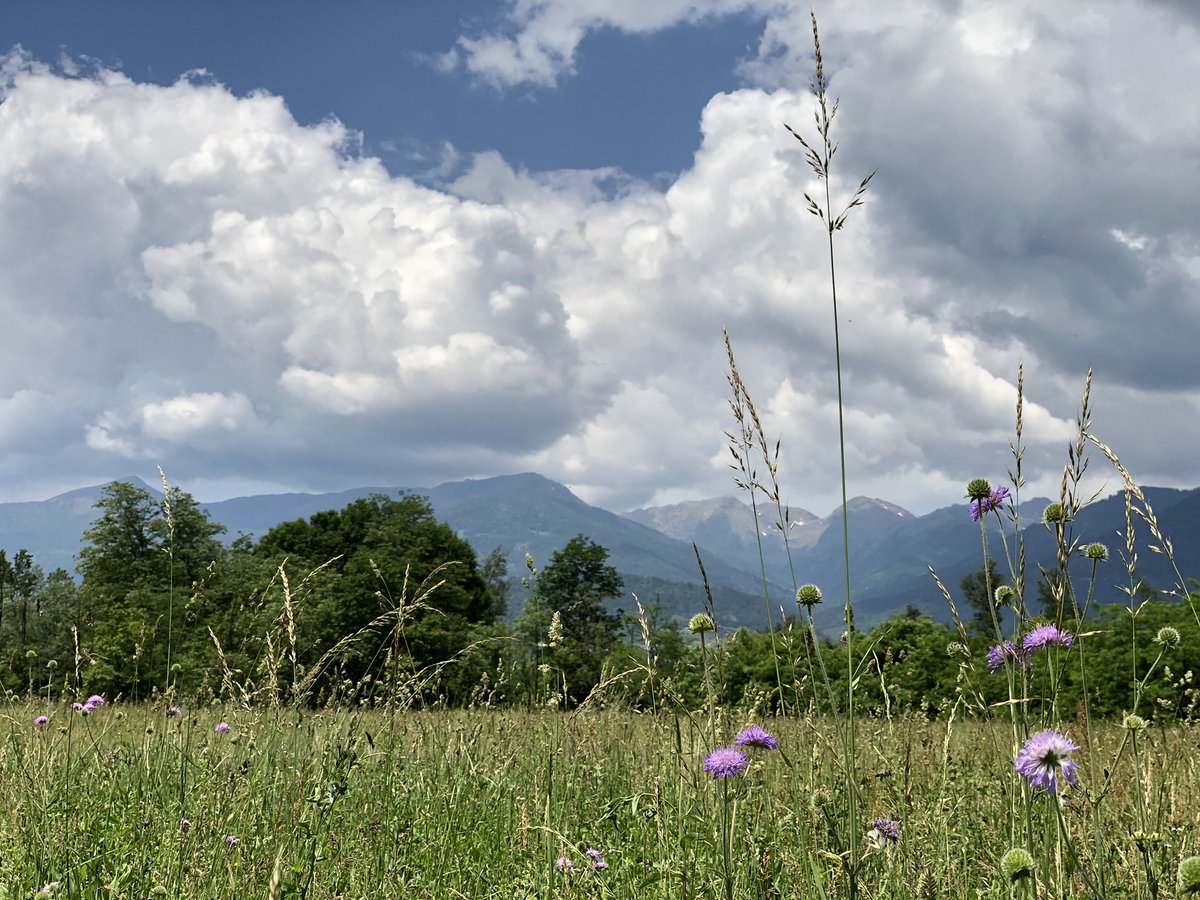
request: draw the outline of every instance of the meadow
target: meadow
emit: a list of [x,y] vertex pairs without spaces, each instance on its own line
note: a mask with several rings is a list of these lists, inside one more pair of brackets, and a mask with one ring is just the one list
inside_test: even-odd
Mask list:
[[[44,706],[26,705],[6,709],[0,829],[0,897],[158,897],[683,898],[844,896],[842,759],[822,718],[768,719],[723,711],[712,720],[593,708],[574,713],[481,709],[453,711],[183,709],[174,717],[163,706],[115,704],[91,712],[54,708],[47,725],[34,725]],[[899,823],[900,840],[865,841],[858,888],[863,897],[1008,897],[1023,887],[1000,869],[1013,827],[1010,734],[1004,724],[904,717],[859,721],[857,786],[864,831],[876,817]],[[1110,873],[1110,896],[1171,896],[1142,888],[1148,863],[1173,881],[1173,861],[1187,852],[1196,830],[1200,772],[1193,726],[1175,725],[1143,731],[1139,756],[1127,755],[1115,772],[1079,771],[1081,781],[1112,776],[1101,826],[1122,839],[1078,848],[1083,857],[1098,851]],[[706,754],[755,722],[779,742],[776,750],[750,748],[750,767],[736,778],[714,778],[702,768]],[[1029,824],[1053,848],[1038,882],[1075,867],[1047,804]],[[1089,828],[1093,811],[1081,792],[1067,793],[1064,814],[1070,828]],[[1097,749],[1107,756],[1122,742],[1123,730],[1115,726],[1100,731]],[[1131,838],[1142,811],[1150,816],[1152,834]]]

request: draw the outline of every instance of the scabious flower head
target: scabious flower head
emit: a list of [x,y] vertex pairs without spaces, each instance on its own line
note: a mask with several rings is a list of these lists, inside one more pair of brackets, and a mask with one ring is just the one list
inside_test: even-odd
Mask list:
[[796,602],[798,606],[809,608],[821,603],[823,599],[821,590],[814,584],[805,584],[798,588],[796,594]]
[[1032,665],[1027,652],[1019,649],[1012,641],[1006,641],[1001,644],[993,646],[989,649],[986,659],[990,672],[995,673],[1011,662],[1028,666]]
[[600,870],[609,868],[607,862],[603,859],[600,851],[595,849],[590,848],[585,851],[585,856],[591,861],[593,869]]
[[714,624],[711,617],[705,613],[700,613],[691,617],[688,624],[688,629],[691,634],[703,634],[714,630]]
[[1178,647],[1181,641],[1181,635],[1178,629],[1172,626],[1165,626],[1160,628],[1156,636],[1155,641],[1160,644],[1169,649],[1173,649]]
[[1050,794],[1058,794],[1062,779],[1073,785],[1077,783],[1078,766],[1068,755],[1080,747],[1061,734],[1052,730],[1044,730],[1031,736],[1019,752],[1015,761],[1016,771],[1028,780],[1033,787],[1046,789]]
[[1055,644],[1070,648],[1073,644],[1074,637],[1071,633],[1060,630],[1057,626],[1050,624],[1038,627],[1025,636],[1023,646],[1027,653]]
[[877,831],[887,840],[893,843],[899,842],[901,835],[899,823],[886,818],[877,818],[873,820],[873,830]]
[[985,479],[981,478],[971,479],[967,486],[966,493],[967,498],[976,501],[990,497],[992,490],[990,483]]
[[1107,561],[1109,557],[1109,552],[1107,547],[1101,543],[1091,543],[1086,546],[1083,551],[1085,557],[1092,560],[1099,561]]
[[866,834],[867,845],[871,852],[882,852],[890,845],[896,843],[900,840],[900,829],[898,824],[890,819],[878,818],[873,821],[872,827]]
[[75,711],[83,711],[85,708],[85,704],[78,702],[73,702],[71,708]]
[[564,856],[560,856],[555,863],[556,868],[561,872],[572,870],[574,867],[573,861],[568,857]]
[[94,709],[105,705],[105,700],[101,695],[95,694],[87,698],[86,704],[91,705]]
[[50,720],[48,716],[44,715],[40,715],[35,718],[34,723],[36,727],[41,728],[48,724]]
[[240,843],[239,839],[233,835],[227,835],[224,842],[227,848],[236,848]]
[[743,774],[748,764],[749,758],[747,754],[734,748],[719,748],[706,755],[703,761],[703,769],[711,774],[714,780],[720,778],[735,776]]
[[1042,520],[1045,525],[1058,525],[1064,523],[1067,518],[1064,508],[1060,503],[1050,503],[1043,511]]
[[55,881],[47,882],[34,896],[36,900],[42,900],[42,898],[52,898],[61,885],[61,881]]
[[748,727],[736,736],[734,740],[734,746],[741,748],[756,748],[766,750],[774,750],[778,748],[778,741],[766,731],[759,726],[753,725]]
[[226,722],[222,721],[215,726],[214,733],[223,734],[231,732],[231,726]]
[[1200,893],[1200,856],[1192,856],[1182,860],[1178,868],[1177,879],[1180,894],[1186,896]]
[[1122,723],[1122,727],[1131,731],[1138,731],[1146,729],[1149,723],[1141,716],[1135,714],[1131,714],[1124,717]]
[[1000,863],[1001,870],[1005,878],[1012,883],[1032,877],[1034,869],[1034,861],[1032,856],[1026,849],[1014,847],[1008,850],[1002,857]]
[[997,607],[1002,606],[1012,601],[1015,596],[1015,591],[1011,586],[1005,585],[998,585],[994,591],[994,600]]
[[172,705],[167,708],[166,712],[166,716],[170,718],[174,718],[179,716],[181,714],[181,710],[179,706]]
[[990,492],[987,496],[972,500],[969,507],[972,520],[977,522],[986,513],[1001,508],[1009,493],[1008,488],[1001,486]]

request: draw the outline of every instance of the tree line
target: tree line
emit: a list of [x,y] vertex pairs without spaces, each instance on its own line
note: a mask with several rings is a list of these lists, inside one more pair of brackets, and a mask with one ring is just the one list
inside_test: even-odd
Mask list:
[[[224,531],[188,493],[174,487],[159,496],[131,483],[115,482],[105,487],[77,559],[77,578],[61,568],[46,574],[27,551],[0,552],[0,687],[11,696],[32,693],[72,698],[95,693],[137,701],[172,696],[245,702],[578,705],[589,701],[698,707],[707,702],[760,705],[764,710],[818,708],[827,689],[810,682],[812,653],[825,655],[835,697],[844,694],[843,650],[836,641],[813,640],[798,617],[788,617],[774,635],[745,629],[723,634],[704,617],[690,628],[666,617],[650,598],[633,613],[614,610],[625,588],[604,547],[578,534],[539,568],[531,558],[516,579],[499,547],[480,561],[468,543],[435,517],[427,498],[377,495],[272,528],[256,540],[244,535],[224,543]],[[968,631],[933,620],[911,607],[865,633],[856,677],[859,708],[879,714],[947,715],[952,708],[1002,702],[1006,686],[980,663],[988,650],[985,572],[963,579]],[[1189,605],[1141,598],[1135,606],[1106,608],[1085,640],[1089,702],[1094,715],[1119,715],[1133,680],[1148,671],[1154,634],[1167,624],[1183,637],[1149,683],[1146,696],[1159,716],[1192,717],[1199,698],[1191,676],[1200,661],[1200,631]],[[1059,703],[1080,703],[1084,684],[1077,661],[1067,660],[1057,687]]]

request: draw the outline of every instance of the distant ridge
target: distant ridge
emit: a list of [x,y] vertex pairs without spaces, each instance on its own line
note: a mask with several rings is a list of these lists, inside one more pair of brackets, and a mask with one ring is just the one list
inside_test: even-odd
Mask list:
[[[610,558],[643,603],[662,602],[669,613],[684,619],[703,608],[705,600],[692,545],[698,545],[713,589],[718,618],[726,625],[764,626],[767,617],[761,573],[765,567],[773,611],[793,612],[792,584],[820,585],[826,601],[818,610],[818,625],[831,633],[840,627],[844,573],[840,508],[821,518],[797,506],[787,512],[787,547],[771,506],[760,505],[757,531],[751,506],[732,496],[639,509],[621,515],[587,504],[563,485],[534,472],[451,482],[428,488],[364,487],[335,492],[256,495],[203,504],[213,520],[226,526],[227,541],[241,534],[260,536],[275,525],[343,506],[376,492],[394,496],[402,491],[428,497],[436,515],[471,543],[480,559],[499,546],[508,560],[510,577],[522,576],[527,552],[539,569],[573,536],[581,533],[609,549]],[[849,501],[851,578],[858,624],[865,629],[911,604],[942,621],[949,612],[928,571],[931,565],[959,600],[958,582],[982,564],[978,526],[971,522],[964,502],[919,517],[883,499],[856,497]],[[106,485],[95,485],[61,493],[45,501],[0,503],[0,547],[12,554],[26,548],[46,571],[61,567],[73,572],[82,534],[96,517],[95,505]],[[1164,533],[1172,539],[1176,563],[1185,578],[1200,577],[1200,489],[1186,490],[1143,487]],[[1122,601],[1116,586],[1127,581],[1119,561],[1125,518],[1124,500],[1120,493],[1086,507],[1071,527],[1081,541],[1108,543],[1112,557],[1096,583],[1098,603]],[[1027,591],[1035,599],[1039,564],[1055,566],[1054,540],[1039,522],[1045,499],[1024,502]],[[1135,519],[1140,577],[1159,589],[1173,588],[1177,578],[1170,561],[1148,550],[1145,524]],[[989,521],[991,548],[1006,570],[998,532]],[[159,489],[133,476],[125,479],[157,494]],[[518,586],[510,602],[518,611],[524,598]],[[613,605],[631,609],[631,596]]]

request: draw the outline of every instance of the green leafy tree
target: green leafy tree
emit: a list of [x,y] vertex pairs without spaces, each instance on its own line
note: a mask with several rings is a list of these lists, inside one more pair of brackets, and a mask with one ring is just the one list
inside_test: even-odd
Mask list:
[[[971,616],[968,625],[973,633],[991,636],[994,635],[992,612],[995,602],[995,589],[1005,583],[1004,574],[997,571],[997,561],[990,557],[985,565],[963,577],[960,583]],[[1004,618],[998,613],[1002,623]]]
[[[308,608],[297,611],[301,629],[300,653],[305,665],[311,667],[344,638],[358,634],[327,661],[322,685],[326,690],[336,682],[363,685],[369,674],[372,682],[395,683],[400,673],[417,685],[425,682],[421,673],[443,662],[455,661],[429,689],[460,700],[470,681],[478,676],[477,668],[465,664],[461,654],[477,640],[493,636],[498,602],[479,570],[473,548],[445,524],[437,521],[426,498],[404,493],[397,498],[378,494],[358,500],[339,511],[323,511],[305,520],[280,524],[261,538],[254,554],[276,566],[286,558],[313,568],[324,566],[318,580],[326,585],[314,593]],[[373,629],[367,626],[389,611],[403,610],[403,628],[395,628],[398,613]],[[423,584],[440,583],[423,597],[424,610],[413,606]]]
[[526,607],[526,619],[557,615],[561,633],[549,642],[549,663],[559,672],[566,686],[567,700],[572,703],[581,702],[599,684],[603,661],[620,645],[620,617],[604,607],[604,601],[620,597],[623,592],[623,581],[618,571],[608,563],[608,549],[581,535],[577,535],[551,557],[549,564],[538,573],[534,589]]
[[89,690],[145,696],[151,689],[165,690],[171,677],[168,663],[175,638],[173,629],[176,612],[183,609],[193,584],[199,583],[226,552],[217,537],[225,528],[211,520],[190,495],[174,487],[163,497],[156,497],[144,488],[125,482],[114,482],[105,488],[96,506],[100,514],[83,536],[85,543],[78,557],[81,638],[87,658],[87,669],[81,673]]

